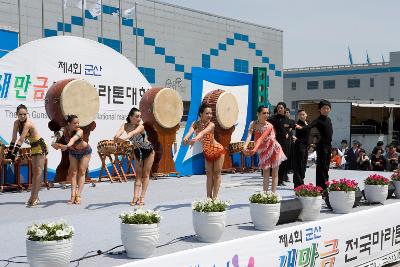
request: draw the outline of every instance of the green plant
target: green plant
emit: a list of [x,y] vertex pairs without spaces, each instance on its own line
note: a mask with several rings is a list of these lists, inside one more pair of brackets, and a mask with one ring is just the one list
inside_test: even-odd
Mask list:
[[230,202],[217,199],[215,199],[207,198],[206,200],[202,201],[194,201],[192,204],[192,208],[194,211],[201,212],[221,212],[226,211],[229,206],[230,206]]
[[251,203],[266,204],[275,204],[280,203],[281,199],[279,194],[277,193],[272,192],[268,191],[267,192],[263,191],[264,192],[257,192],[252,195],[251,195],[249,199]]
[[151,210],[135,209],[137,210],[126,212],[124,212],[119,215],[119,217],[124,224],[152,224],[159,223],[162,217],[161,216],[159,212],[160,211]]
[[27,232],[27,239],[33,241],[51,241],[67,239],[71,239],[74,233],[74,229],[71,225],[70,227],[65,221],[61,220],[58,222],[52,222],[40,224],[34,224],[29,226]]

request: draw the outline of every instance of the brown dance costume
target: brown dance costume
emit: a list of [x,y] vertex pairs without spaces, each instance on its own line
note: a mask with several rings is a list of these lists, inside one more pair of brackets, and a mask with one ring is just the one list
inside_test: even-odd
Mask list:
[[[214,138],[214,135],[211,131],[203,136],[202,145],[203,150],[205,158],[208,161],[215,161],[225,154],[226,152],[224,148],[221,144],[217,142],[213,142]],[[202,125],[202,123],[198,121],[193,124],[196,134],[200,133],[203,130],[208,126],[208,122],[206,125]]]

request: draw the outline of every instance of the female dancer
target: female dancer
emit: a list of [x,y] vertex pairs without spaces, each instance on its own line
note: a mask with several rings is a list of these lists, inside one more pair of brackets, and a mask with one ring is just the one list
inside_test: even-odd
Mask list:
[[[205,104],[202,104],[199,109],[198,114],[200,118],[197,122],[193,122],[188,132],[184,138],[184,143],[192,145],[196,142],[201,141],[203,149],[205,160],[205,165],[207,180],[206,186],[208,198],[216,199],[217,198],[221,182],[221,171],[224,160],[225,154],[225,150],[222,145],[217,142],[214,138],[214,134],[215,124],[211,122],[212,114],[212,109]],[[195,131],[197,136],[190,140],[189,139]]]
[[[41,186],[41,177],[43,170],[45,162],[46,156],[48,152],[47,146],[44,140],[40,136],[37,130],[32,121],[27,118],[27,113],[28,111],[25,105],[22,104],[17,107],[17,113],[18,119],[14,122],[12,138],[8,151],[6,158],[14,161],[22,144],[25,140],[29,141],[31,148],[32,163],[33,175],[32,184],[31,195],[27,203],[27,207],[35,207],[39,202],[38,194]],[[20,136],[16,144],[17,139],[17,131]]]
[[81,204],[81,196],[85,182],[86,172],[91,157],[92,149],[87,142],[82,129],[79,128],[79,118],[75,115],[68,115],[67,118],[68,125],[63,129],[63,133],[67,146],[59,143],[54,143],[52,146],[56,149],[60,149],[63,151],[69,150],[69,164],[68,175],[71,179],[71,198],[68,202],[69,205],[74,204]]
[[[154,161],[154,157],[155,153],[152,144],[147,139],[144,127],[141,120],[141,114],[140,110],[136,108],[132,108],[127,117],[127,123],[124,123],[114,137],[114,141],[118,142],[130,140],[134,148],[134,165],[136,173],[134,188],[134,195],[133,199],[130,203],[131,207],[137,205],[142,206],[145,204],[144,199],[148,188],[150,172]],[[123,138],[120,137],[125,131],[128,134]]]
[[[278,170],[281,163],[287,159],[280,145],[275,138],[275,131],[273,125],[267,121],[269,114],[269,109],[264,106],[260,106],[257,111],[258,120],[252,122],[249,128],[248,135],[245,142],[244,149],[244,153],[251,156],[257,152],[259,155],[259,166],[263,171],[263,190],[268,192],[269,186],[269,176],[270,172],[269,169],[272,168],[272,192],[276,192],[278,181]],[[253,134],[254,134],[255,146],[252,151],[247,150],[247,147]]]

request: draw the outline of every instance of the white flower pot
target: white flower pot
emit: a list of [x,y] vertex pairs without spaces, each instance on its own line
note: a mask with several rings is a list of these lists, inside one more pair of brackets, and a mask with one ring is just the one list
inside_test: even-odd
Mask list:
[[317,220],[320,214],[322,200],[322,196],[314,197],[301,197],[301,196],[297,198],[300,200],[302,206],[302,210],[300,216],[299,214],[299,219],[303,221],[312,221]]
[[277,223],[279,219],[280,215],[280,203],[274,204],[266,204],[250,203],[250,213],[252,221],[256,230],[273,230]]
[[395,181],[393,182],[395,186],[395,197],[398,199],[400,199],[400,181]]
[[226,221],[226,211],[222,212],[198,212],[193,210],[192,216],[193,222],[193,226],[198,240],[202,242],[207,242],[209,243],[218,241],[221,237],[223,233],[225,227]]
[[121,223],[121,239],[126,251],[129,258],[146,258],[150,256],[153,252],[155,248],[159,241],[159,224],[127,224]]
[[368,202],[373,203],[380,203],[384,204],[385,200],[387,199],[388,193],[388,185],[365,185],[364,191],[365,193],[366,199],[367,197]]
[[72,239],[63,239],[65,240],[53,241],[36,241],[26,240],[27,259],[31,267],[65,267],[69,266],[72,254]]
[[353,207],[355,200],[355,191],[347,191],[349,192],[341,191],[330,191],[329,194],[329,201],[334,213],[339,213],[341,214],[350,213]]

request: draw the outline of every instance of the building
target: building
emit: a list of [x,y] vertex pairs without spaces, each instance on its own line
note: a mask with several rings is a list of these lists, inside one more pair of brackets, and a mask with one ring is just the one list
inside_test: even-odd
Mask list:
[[285,102],[294,109],[297,109],[297,101],[324,99],[330,99],[360,102],[366,101],[371,102],[400,102],[400,52],[390,52],[390,62],[375,63],[314,67],[286,69],[284,71],[283,97]]
[[272,28],[214,15],[160,2],[144,0],[132,1],[134,0],[86,0],[83,5],[81,0],[0,0],[0,58],[17,47],[35,39],[61,35],[74,35],[98,41],[122,53],[136,65],[152,85],[175,88],[181,94],[187,108],[190,100],[191,80],[191,67],[199,67],[240,72],[251,73],[253,66],[268,68],[270,103],[282,100],[282,66],[283,62],[282,49],[282,31]]

